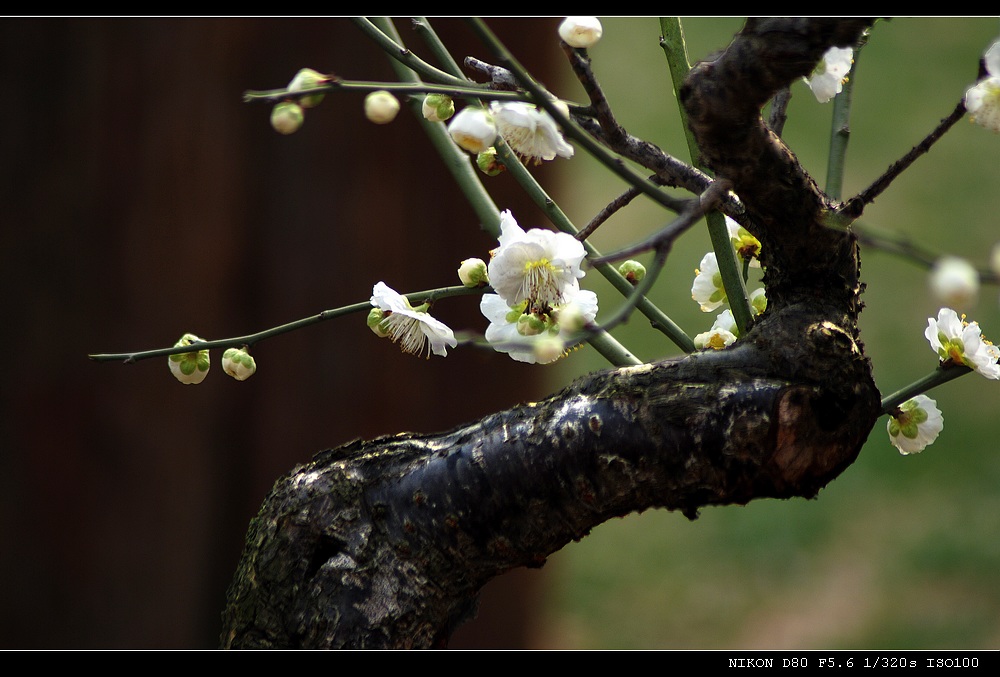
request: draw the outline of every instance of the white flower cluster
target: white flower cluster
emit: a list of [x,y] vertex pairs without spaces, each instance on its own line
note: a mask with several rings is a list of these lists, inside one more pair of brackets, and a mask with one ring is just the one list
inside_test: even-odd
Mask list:
[[466,151],[477,154],[487,152],[495,143],[498,135],[524,160],[537,162],[552,160],[557,156],[570,159],[574,154],[574,148],[566,142],[555,121],[548,113],[534,105],[519,101],[507,102],[493,101],[487,109],[468,105],[450,120],[448,130],[453,140]]
[[[196,351],[168,355],[168,367],[177,380],[184,384],[198,384],[204,380],[210,368],[210,351],[206,349]],[[254,359],[249,353],[248,347],[230,348],[225,351],[222,360],[222,367],[227,374],[240,381],[246,380],[256,372],[256,365]],[[174,347],[184,347],[199,343],[205,343],[205,340],[191,333],[186,333],[175,343]]]
[[485,335],[495,350],[509,354],[514,360],[530,363],[550,363],[565,353],[567,339],[595,319],[598,308],[596,293],[579,288],[579,279],[585,275],[580,266],[586,254],[583,245],[575,238],[567,234],[540,229],[523,230],[508,209],[501,216],[499,245],[488,264],[488,278],[496,293],[484,295],[481,301],[481,311],[490,322]]
[[[712,312],[728,302],[716,254],[710,251],[701,260],[691,289],[692,297],[698,303],[702,312]],[[720,349],[733,343],[738,337],[738,332],[730,309],[718,316],[711,329],[695,337],[694,342],[697,349],[708,348]],[[739,260],[744,261],[748,267],[760,268],[759,257],[761,245],[757,239],[728,215],[725,219],[730,239]],[[762,313],[766,307],[766,299],[764,290],[759,288],[750,293],[751,309],[756,316]]]

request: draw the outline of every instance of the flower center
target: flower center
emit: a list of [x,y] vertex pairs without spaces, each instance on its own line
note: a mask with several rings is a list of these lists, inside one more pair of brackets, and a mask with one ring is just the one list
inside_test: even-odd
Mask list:
[[392,342],[399,342],[402,351],[409,354],[420,356],[424,353],[426,347],[429,358],[430,350],[428,344],[427,337],[420,327],[420,321],[400,313],[393,313],[385,319],[385,329]]
[[536,261],[530,261],[525,264],[521,293],[522,298],[529,299],[529,307],[542,305],[551,306],[558,305],[562,300],[562,296],[559,290],[558,277],[561,272],[547,257]]

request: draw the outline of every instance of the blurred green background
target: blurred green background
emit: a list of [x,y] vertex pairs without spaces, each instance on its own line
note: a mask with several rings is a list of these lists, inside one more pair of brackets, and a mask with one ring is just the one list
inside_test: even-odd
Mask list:
[[[1000,644],[1000,430],[1000,385],[973,374],[929,392],[943,412],[946,426],[937,441],[920,455],[903,458],[889,443],[882,417],[856,463],[812,500],[761,500],[742,507],[707,508],[695,522],[658,510],[611,521],[551,558],[556,595],[542,645],[581,648],[997,648]],[[903,18],[877,24],[857,63],[844,197],[863,189],[951,112],[976,77],[977,60],[1000,32],[998,20]],[[935,251],[963,256],[984,267],[991,249],[1000,239],[1000,136],[963,120],[867,209],[861,222]],[[862,251],[862,278],[867,284],[861,330],[880,390],[886,395],[932,370],[937,362],[922,333],[940,306],[928,293],[927,269],[868,247]],[[590,52],[593,68],[623,126],[688,161],[654,19],[604,19],[604,38]],[[689,296],[694,271],[710,244],[704,228],[685,236],[674,249],[653,299],[691,334],[709,329],[716,313],[702,314]],[[805,84],[794,85],[783,137],[820,185],[825,183],[832,104],[819,105]],[[614,180],[583,157],[567,162],[559,203],[580,224],[620,191]],[[641,198],[601,228],[593,239],[600,250],[608,252],[657,230],[671,217]],[[725,46],[743,22],[735,18],[702,18],[683,21],[691,62]],[[677,351],[637,314],[618,336],[642,359],[655,359]],[[977,305],[960,310],[979,322],[986,337],[1000,340],[997,288],[983,287]],[[592,351],[559,365],[567,377],[599,365]],[[600,292],[603,312],[610,312],[614,292]],[[566,97],[583,96],[566,81]],[[585,286],[604,289],[593,274]]]

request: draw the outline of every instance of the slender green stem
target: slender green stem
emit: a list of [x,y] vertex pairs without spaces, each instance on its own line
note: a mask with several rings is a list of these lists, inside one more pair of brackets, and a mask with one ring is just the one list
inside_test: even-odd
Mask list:
[[826,184],[825,191],[828,196],[835,200],[840,200],[842,194],[848,142],[850,135],[850,114],[854,81],[860,50],[855,50],[853,63],[841,93],[834,97]]
[[361,17],[352,19],[355,24],[393,59],[419,75],[436,82],[458,86],[469,86],[470,82],[467,78],[454,76],[431,65],[416,56],[402,45],[397,33],[393,30],[393,34],[389,34],[381,29],[387,18],[381,17],[371,20]]
[[470,19],[471,26],[477,34],[494,53],[498,61],[513,74],[518,83],[531,95],[531,101],[546,111],[562,129],[564,134],[576,142],[610,170],[654,200],[668,209],[672,209],[676,200],[654,183],[625,164],[620,157],[608,151],[574,121],[568,117],[554,104],[545,90],[533,80],[523,67],[480,19]]
[[422,83],[416,84],[406,84],[372,81],[336,80],[326,85],[319,86],[308,89],[291,92],[286,89],[260,90],[248,90],[243,95],[243,102],[266,101],[275,101],[337,91],[361,91],[366,92],[384,90],[403,95],[417,95],[431,93],[439,93],[458,98],[468,98],[498,100],[530,100],[527,96],[519,92],[487,91],[473,85],[459,86]]
[[688,148],[691,153],[692,160],[696,159],[697,142],[687,122],[687,113],[680,101],[678,93],[680,85],[687,76],[690,70],[690,66],[687,54],[683,28],[679,17],[660,17],[659,21],[661,33],[661,40],[660,45],[667,58],[674,98],[677,103]]
[[[499,211],[483,184],[467,153],[461,150],[451,139],[444,124],[426,121],[417,109],[417,114],[435,147],[475,210],[484,228],[494,237],[499,237]],[[619,366],[641,364],[640,360],[606,332],[601,331],[588,338],[588,343],[612,364]],[[394,69],[400,80],[419,83],[419,76],[407,67],[393,62]],[[390,35],[397,44],[401,43],[393,25],[387,18],[374,19],[386,35]],[[527,172],[512,155],[508,155],[512,164]],[[530,183],[540,189],[529,173]],[[545,200],[551,201],[546,195]]]
[[940,367],[923,378],[901,389],[882,399],[882,414],[890,414],[899,406],[916,395],[926,392],[935,387],[959,377],[972,372],[972,369],[963,365],[948,364]]
[[[469,156],[452,141],[443,123],[426,121],[421,112],[421,101],[412,101],[411,106],[433,145],[462,192],[469,201],[483,227],[491,234],[498,238],[500,212],[492,198],[485,188]],[[422,84],[419,75],[404,64],[397,61],[391,61],[392,67],[400,81],[412,84]],[[395,43],[401,43],[392,23],[386,18],[374,19],[382,34],[391,36]]]
[[428,47],[434,55],[442,64],[447,72],[456,77],[465,78],[460,66],[433,29],[426,17],[417,17],[414,21],[414,28],[423,38]]
[[[110,361],[120,361],[131,363],[144,359],[209,349],[252,346],[266,339],[329,320],[360,312],[369,312],[372,308],[371,302],[362,302],[324,311],[318,314],[248,335],[195,343],[186,346],[157,349],[127,353],[101,354],[92,354],[87,357],[99,362]],[[454,286],[421,291],[404,295],[412,305],[419,305],[427,301],[434,301],[449,297],[482,293],[485,289]]]
[[[753,322],[753,315],[746,287],[727,228],[724,215],[716,210],[706,216],[709,233],[730,307],[741,335],[745,334]],[[677,94],[690,69],[681,23],[679,17],[661,17],[659,21],[662,35],[660,43],[667,59],[675,99],[677,103],[691,160],[695,167],[707,172],[708,168],[698,162],[700,154],[695,138],[688,125],[687,114]]]

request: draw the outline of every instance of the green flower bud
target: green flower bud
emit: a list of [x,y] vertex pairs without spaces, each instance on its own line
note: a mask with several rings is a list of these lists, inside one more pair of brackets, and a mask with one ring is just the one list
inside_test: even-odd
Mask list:
[[294,133],[302,126],[304,119],[304,112],[301,106],[297,103],[293,101],[284,101],[275,105],[271,115],[271,124],[274,129],[280,133],[286,135]]
[[533,314],[524,313],[518,319],[516,328],[519,334],[523,336],[535,336],[545,331],[546,327],[545,321]]
[[371,121],[377,124],[386,124],[392,122],[397,115],[400,109],[400,104],[397,98],[391,93],[385,90],[379,90],[368,94],[365,99],[364,108],[366,117]]
[[426,96],[422,105],[422,114],[428,121],[435,122],[442,122],[447,120],[453,116],[455,112],[454,100],[448,95],[433,93]]
[[620,265],[618,271],[628,282],[634,286],[645,277],[646,271],[644,265],[637,261],[633,260],[627,260]]
[[[196,384],[202,382],[207,374],[210,367],[209,351],[204,349],[199,351],[179,354],[168,355],[168,365],[171,372],[182,384]],[[192,333],[186,333],[176,342],[174,347],[188,346],[198,342],[205,341]]]
[[387,337],[389,333],[384,325],[384,321],[386,318],[386,313],[380,308],[375,307],[371,310],[367,318],[367,325],[378,337],[383,338]]
[[222,367],[227,374],[240,381],[244,381],[255,373],[256,369],[255,360],[249,353],[246,347],[240,349],[234,348],[229,348],[224,352],[222,360]]
[[474,287],[485,286],[488,282],[487,264],[483,260],[476,258],[470,258],[461,262],[458,275],[463,284],[467,287],[473,288]]
[[539,364],[547,364],[558,360],[566,351],[566,346],[563,340],[555,335],[548,334],[535,341],[532,347],[535,358]]
[[[300,69],[286,89],[290,92],[306,91],[318,87],[325,86],[331,82],[331,78],[312,69]],[[312,95],[299,97],[298,102],[302,108],[311,108],[317,106],[323,99],[326,93],[319,93]]]
[[497,153],[495,147],[491,147],[486,150],[478,154],[476,160],[477,166],[482,172],[488,176],[496,176],[507,169],[497,158]]

